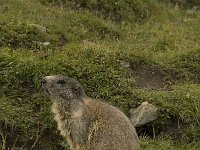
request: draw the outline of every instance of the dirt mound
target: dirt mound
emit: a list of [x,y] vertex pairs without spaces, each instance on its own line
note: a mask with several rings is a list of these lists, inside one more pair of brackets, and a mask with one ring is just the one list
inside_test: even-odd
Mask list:
[[174,71],[164,70],[156,66],[151,66],[144,64],[142,64],[136,67],[137,68],[132,69],[133,74],[136,80],[136,87],[140,89],[144,89],[159,90],[168,90],[170,89],[170,85],[174,82],[177,75],[176,74]]

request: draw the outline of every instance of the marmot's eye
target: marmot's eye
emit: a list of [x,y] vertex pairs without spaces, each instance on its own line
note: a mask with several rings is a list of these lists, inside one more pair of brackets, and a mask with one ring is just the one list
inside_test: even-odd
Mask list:
[[57,83],[60,84],[65,84],[65,81],[61,79],[62,80],[58,80]]
[[46,84],[47,82],[47,81],[43,79],[41,82],[42,84]]
[[72,88],[75,90],[79,90],[80,88],[80,86],[81,85],[77,84]]

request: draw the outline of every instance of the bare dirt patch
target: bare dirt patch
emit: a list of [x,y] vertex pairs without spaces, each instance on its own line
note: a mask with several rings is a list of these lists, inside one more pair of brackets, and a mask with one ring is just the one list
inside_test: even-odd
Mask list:
[[160,90],[168,90],[170,89],[170,85],[174,82],[177,75],[176,74],[174,71],[165,70],[160,68],[156,66],[151,66],[144,64],[142,64],[134,68],[132,68],[132,70],[133,74],[136,80],[136,87],[140,89]]
[[179,141],[181,141],[183,138],[183,131],[188,128],[188,124],[181,120],[177,118],[172,118],[168,125],[167,126],[166,125],[164,129],[163,126],[160,133],[161,137],[162,135],[166,135],[172,138],[172,140]]

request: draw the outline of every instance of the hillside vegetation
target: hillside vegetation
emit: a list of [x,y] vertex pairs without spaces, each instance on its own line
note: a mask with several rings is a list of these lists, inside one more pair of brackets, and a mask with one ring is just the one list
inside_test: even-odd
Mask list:
[[78,79],[83,85],[87,95],[96,99],[102,99],[121,109],[128,116],[130,108],[139,106],[142,102],[147,101],[158,107],[161,111],[159,118],[153,122],[137,129],[140,138],[141,150],[200,150],[200,144],[200,59],[200,13],[198,0],[182,1],[180,7],[176,7],[177,0],[164,0],[86,0],[0,0],[0,126],[0,149],[4,150],[9,148],[34,149],[40,150],[59,149],[67,150],[68,146],[60,136],[50,110],[51,101],[43,92],[40,81],[42,77],[48,75],[61,74]]

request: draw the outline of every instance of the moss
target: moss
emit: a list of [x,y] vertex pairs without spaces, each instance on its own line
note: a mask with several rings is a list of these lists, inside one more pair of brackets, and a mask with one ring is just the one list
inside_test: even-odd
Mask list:
[[[19,48],[40,49],[47,49],[52,47],[56,45],[54,44],[59,44],[58,41],[60,39],[56,39],[50,35],[47,31],[46,27],[40,26],[39,25],[23,23],[12,22],[10,23],[4,23],[0,24],[0,31],[1,37],[0,42],[0,46],[4,46],[10,47],[14,49]],[[49,45],[45,45],[45,42],[50,42]]]
[[164,150],[162,149],[169,150],[179,150],[186,149],[184,150],[198,149],[199,145],[199,143],[195,143],[195,142],[191,144],[184,145],[179,143],[181,145],[177,146],[174,146],[174,142],[173,144],[172,139],[168,139],[163,137],[158,138],[160,139],[154,138],[156,139],[150,139],[147,137],[143,137],[141,140],[141,149],[148,150],[155,150],[153,149],[160,150]]
[[180,120],[184,122],[184,124],[187,124],[187,128],[184,128],[180,127],[179,132],[182,130],[183,132],[181,133],[182,139],[184,139],[187,141],[197,141],[199,140],[199,136],[196,131],[198,130],[199,123],[200,119],[200,115],[199,106],[200,108],[199,101],[199,85],[195,84],[180,84],[182,85],[178,85],[174,86],[173,91],[151,91],[153,92],[145,91],[140,91],[140,93],[141,99],[145,99],[159,106],[163,112],[159,119],[156,121],[154,125],[158,127],[161,127],[163,123],[165,129],[167,126],[169,120],[167,118],[174,116],[176,120]]

